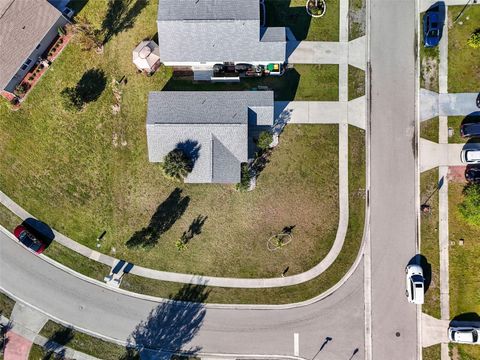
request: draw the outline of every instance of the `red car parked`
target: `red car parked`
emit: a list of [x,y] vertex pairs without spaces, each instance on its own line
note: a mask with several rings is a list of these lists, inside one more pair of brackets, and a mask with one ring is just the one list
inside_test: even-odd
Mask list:
[[43,252],[46,246],[46,244],[37,238],[21,224],[14,229],[14,235],[18,238],[19,242],[26,246],[29,250],[37,254],[39,254]]

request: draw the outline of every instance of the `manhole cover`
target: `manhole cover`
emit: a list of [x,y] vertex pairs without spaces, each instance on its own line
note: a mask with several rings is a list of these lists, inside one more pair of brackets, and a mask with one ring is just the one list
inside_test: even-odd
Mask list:
[[395,336],[396,334],[396,337],[400,337],[401,333],[400,335],[400,332],[396,332]]

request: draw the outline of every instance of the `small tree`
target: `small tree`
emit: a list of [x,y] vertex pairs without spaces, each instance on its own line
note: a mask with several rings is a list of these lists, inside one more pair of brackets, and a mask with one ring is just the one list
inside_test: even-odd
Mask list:
[[270,132],[266,131],[262,131],[264,132],[261,132],[258,139],[257,146],[263,151],[267,150],[270,146],[273,140],[273,136]]
[[65,110],[72,112],[76,112],[80,111],[83,107],[84,103],[81,96],[78,92],[76,88],[72,87],[66,87],[61,93],[62,100],[62,104]]
[[480,226],[480,184],[470,184],[465,187],[463,192],[464,196],[464,200],[458,207],[461,214],[467,222],[473,225]]
[[467,44],[471,47],[475,49],[480,48],[480,29],[478,29],[474,32],[473,32],[467,41]]
[[103,45],[100,37],[100,31],[94,28],[92,24],[84,17],[77,19],[76,24],[72,27],[73,31],[77,36],[77,40],[81,47],[83,51],[88,51],[94,48],[97,49],[101,49]]
[[182,180],[192,171],[193,165],[191,159],[180,149],[174,149],[167,154],[164,159],[162,167],[164,173],[166,177],[178,180]]
[[248,163],[242,163],[241,166],[241,178],[240,183],[237,184],[236,187],[238,191],[246,191],[249,189],[251,176],[250,175],[250,169]]

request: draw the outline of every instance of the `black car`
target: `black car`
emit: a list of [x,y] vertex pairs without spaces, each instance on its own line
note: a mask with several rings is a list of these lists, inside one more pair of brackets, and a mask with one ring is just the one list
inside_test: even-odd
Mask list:
[[465,173],[465,177],[467,181],[476,183],[480,182],[480,168],[476,167],[471,167],[473,168],[468,168]]
[[480,136],[480,122],[472,122],[470,123],[466,123],[462,124],[460,129],[460,133],[462,137],[473,137]]

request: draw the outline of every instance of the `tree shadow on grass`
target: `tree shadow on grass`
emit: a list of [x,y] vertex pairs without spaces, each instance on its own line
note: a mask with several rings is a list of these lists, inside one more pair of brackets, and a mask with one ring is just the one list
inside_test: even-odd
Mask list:
[[101,28],[104,35],[103,43],[104,45],[114,36],[128,29],[132,28],[137,17],[150,1],[147,0],[109,0],[107,13],[102,23]]
[[189,227],[187,231],[184,231],[181,238],[182,243],[186,245],[187,244],[196,236],[201,234],[202,230],[203,227],[208,217],[209,216],[206,216],[198,215],[192,222]]
[[184,213],[189,205],[190,199],[188,196],[182,196],[182,191],[180,188],[176,188],[168,197],[167,199],[160,204],[152,217],[148,226],[139,231],[135,232],[131,238],[126,243],[127,247],[132,248],[137,247],[150,248],[156,245],[160,237],[171,228],[174,224]]
[[170,295],[169,299],[151,311],[147,319],[138,324],[131,334],[128,339],[128,343],[146,354],[151,350],[160,350],[165,352],[172,353],[181,351],[191,356],[201,350],[199,346],[185,348],[195,337],[202,325],[207,310],[203,304],[209,296],[209,292],[202,286],[186,284],[174,295]]
[[96,101],[100,96],[104,90],[106,86],[106,77],[104,71],[100,69],[90,69],[84,73],[79,81],[76,86],[76,90],[79,95],[85,104],[86,103]]

